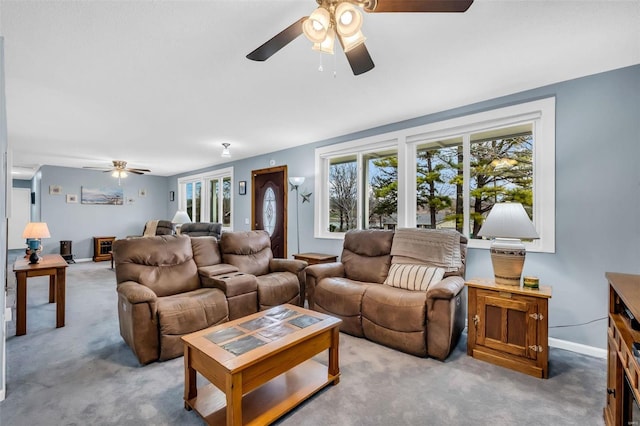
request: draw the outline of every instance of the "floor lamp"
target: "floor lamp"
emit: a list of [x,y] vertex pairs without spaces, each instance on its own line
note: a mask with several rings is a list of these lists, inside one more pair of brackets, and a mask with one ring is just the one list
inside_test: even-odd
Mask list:
[[296,227],[297,233],[296,231],[297,243],[297,251],[300,252],[299,224],[299,215],[298,196],[299,186],[303,184],[305,180],[305,177],[289,177],[289,182],[293,188],[291,190],[296,190]]

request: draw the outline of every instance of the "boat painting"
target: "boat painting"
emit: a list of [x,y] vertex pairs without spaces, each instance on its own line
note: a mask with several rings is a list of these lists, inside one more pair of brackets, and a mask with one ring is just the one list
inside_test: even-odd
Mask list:
[[90,204],[123,205],[124,201],[123,190],[122,188],[92,188],[82,187],[81,192],[81,204]]

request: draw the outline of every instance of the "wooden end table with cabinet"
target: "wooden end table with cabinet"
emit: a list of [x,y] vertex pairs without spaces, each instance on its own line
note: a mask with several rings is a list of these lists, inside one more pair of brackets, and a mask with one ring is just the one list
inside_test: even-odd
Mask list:
[[94,246],[94,253],[93,260],[94,262],[105,261],[110,261],[112,258],[112,247],[114,240],[115,242],[116,237],[112,236],[93,236]]
[[553,293],[550,286],[542,286],[538,289],[531,289],[518,286],[499,285],[492,280],[473,279],[465,283],[468,289],[468,329],[467,354],[475,358],[540,378],[548,378],[548,300]]

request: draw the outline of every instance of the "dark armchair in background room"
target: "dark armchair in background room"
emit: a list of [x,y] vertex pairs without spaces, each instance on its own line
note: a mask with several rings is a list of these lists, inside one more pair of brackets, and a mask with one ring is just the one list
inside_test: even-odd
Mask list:
[[181,225],[180,230],[180,235],[188,235],[192,237],[205,236],[213,236],[219,240],[221,235],[222,227],[222,223],[195,222],[193,223],[185,223]]
[[172,222],[168,220],[150,220],[146,222],[143,232],[143,236],[172,235],[174,234]]

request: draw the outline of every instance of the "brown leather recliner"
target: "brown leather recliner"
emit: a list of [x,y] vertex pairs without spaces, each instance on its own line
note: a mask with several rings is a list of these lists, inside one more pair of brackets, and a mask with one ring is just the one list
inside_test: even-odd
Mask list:
[[273,258],[269,234],[264,229],[244,232],[231,232],[222,234],[219,243],[221,252],[225,263],[236,266],[241,272],[256,275],[259,306],[260,310],[287,303],[303,306],[305,297],[305,276],[304,272],[307,262],[298,260]]
[[112,248],[116,269],[120,333],[127,344],[131,347],[141,364],[174,358],[183,354],[182,335],[228,321],[229,311],[225,295],[220,289],[203,287],[198,274],[218,275],[237,270],[237,268],[222,264],[217,242],[213,237],[191,238],[187,236],[168,236],[116,240]]
[[[465,309],[464,277],[466,248],[466,237],[459,235],[461,266],[444,274],[443,279],[430,285],[426,291],[400,288],[385,284],[392,262],[392,249],[394,242],[394,232],[378,230],[353,230],[345,235],[341,262],[313,265],[306,268],[307,293],[310,309],[336,316],[342,319],[341,331],[371,340],[402,351],[419,356],[428,356],[444,360],[455,346],[464,327]],[[428,232],[428,230],[416,230],[416,232]]]

